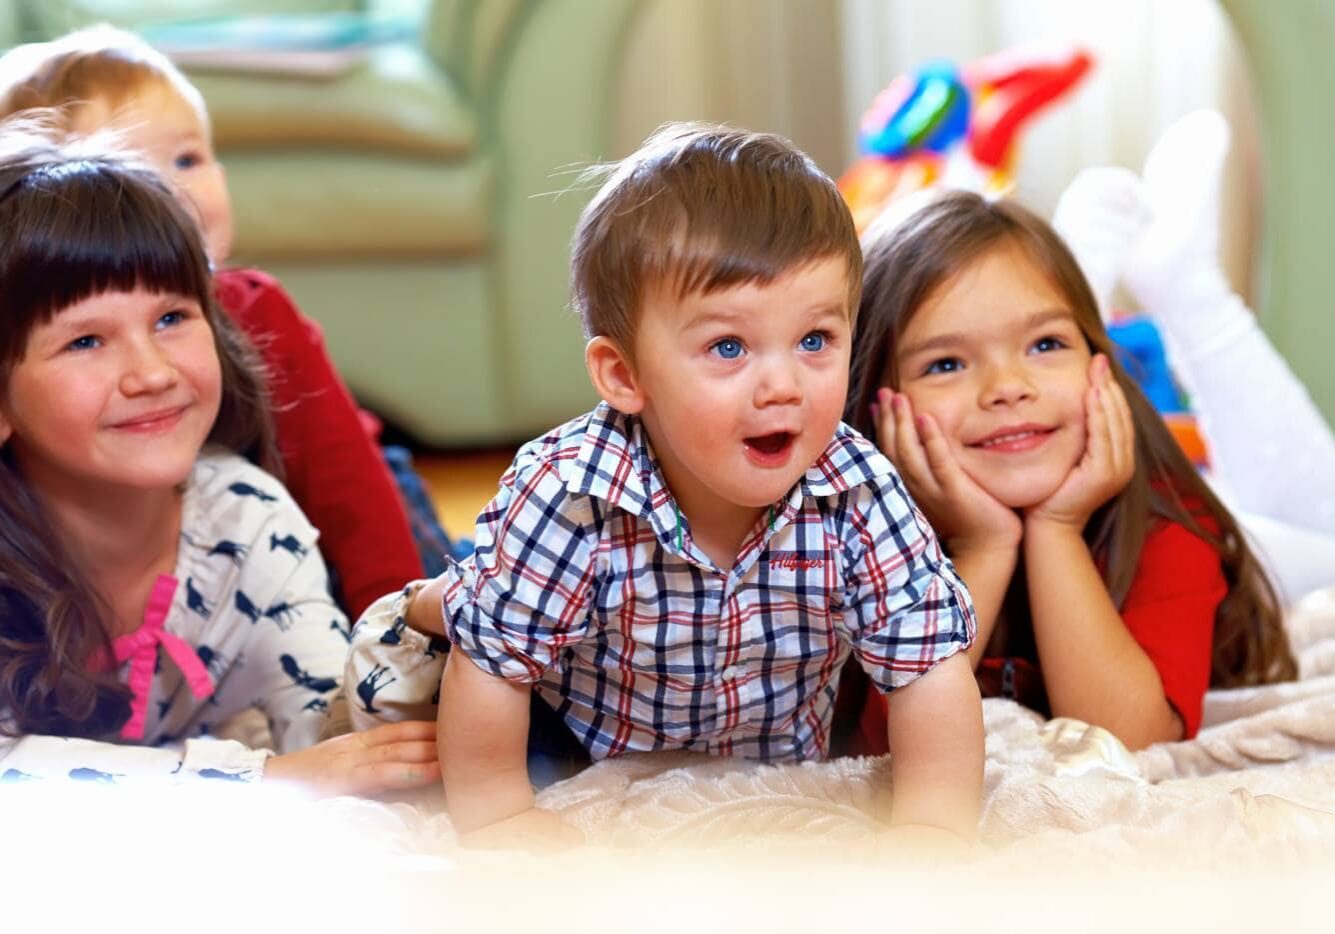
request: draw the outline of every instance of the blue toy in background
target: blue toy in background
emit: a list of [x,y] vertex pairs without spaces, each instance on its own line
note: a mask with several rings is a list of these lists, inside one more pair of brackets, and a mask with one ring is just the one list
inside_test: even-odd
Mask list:
[[1173,379],[1160,333],[1156,325],[1146,316],[1133,316],[1118,319],[1107,327],[1109,335],[1118,348],[1119,362],[1136,381],[1156,410],[1163,414],[1182,413],[1187,411],[1184,396]]

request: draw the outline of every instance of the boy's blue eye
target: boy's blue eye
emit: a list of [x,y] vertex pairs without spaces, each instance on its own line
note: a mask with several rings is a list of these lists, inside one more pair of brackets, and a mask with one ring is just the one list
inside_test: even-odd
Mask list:
[[803,350],[812,352],[822,350],[827,342],[827,335],[822,332],[812,332],[801,339],[800,346]]
[[1034,343],[1034,350],[1040,353],[1045,353],[1066,347],[1066,343],[1059,338],[1052,336],[1045,336]]
[[714,343],[710,349],[719,356],[725,359],[735,359],[741,355],[743,349],[741,342],[733,338],[725,338]]
[[84,335],[72,341],[67,345],[67,349],[77,351],[94,349],[98,344],[98,338],[92,335]]
[[184,153],[175,157],[174,164],[175,168],[181,170],[189,169],[195,167],[202,161],[196,153]]

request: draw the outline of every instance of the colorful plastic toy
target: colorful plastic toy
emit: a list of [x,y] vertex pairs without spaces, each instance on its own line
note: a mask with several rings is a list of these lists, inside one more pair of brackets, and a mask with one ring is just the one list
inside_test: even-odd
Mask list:
[[988,56],[961,69],[946,60],[933,60],[891,82],[876,98],[864,116],[859,133],[859,148],[864,155],[839,179],[839,187],[848,202],[860,231],[891,201],[906,193],[923,188],[948,175],[955,184],[970,178],[982,190],[1003,193],[1013,185],[1012,165],[1019,133],[1030,120],[1073,88],[1091,68],[1093,58],[1079,47],[1028,47]]

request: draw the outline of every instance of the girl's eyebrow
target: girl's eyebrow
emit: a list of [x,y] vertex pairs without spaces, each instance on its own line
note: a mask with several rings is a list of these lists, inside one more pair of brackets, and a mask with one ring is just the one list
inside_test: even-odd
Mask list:
[[[955,347],[968,340],[969,336],[962,332],[949,332],[933,336],[900,349],[899,354],[900,358],[908,358],[928,351]],[[1028,315],[1021,323],[1021,330],[1033,330],[1057,321],[1069,321],[1074,323],[1074,315],[1067,307],[1053,307],[1036,311]]]

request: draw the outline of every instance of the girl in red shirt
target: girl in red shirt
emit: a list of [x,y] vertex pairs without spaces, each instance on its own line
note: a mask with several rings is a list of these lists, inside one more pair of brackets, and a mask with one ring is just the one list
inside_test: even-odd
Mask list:
[[[1132,749],[1195,735],[1207,687],[1254,684],[1294,677],[1296,669],[1284,636],[1274,592],[1234,520],[1196,473],[1153,408],[1118,364],[1087,284],[1068,249],[1046,223],[1018,204],[955,191],[938,197],[897,223],[887,217],[864,237],[865,273],[845,419],[877,442],[897,466],[915,500],[934,525],[975,601],[979,631],[970,655],[984,693],[1012,697],[1046,714],[1073,717],[1108,728]],[[884,699],[873,695],[865,703],[855,751],[875,752],[883,727]]]

